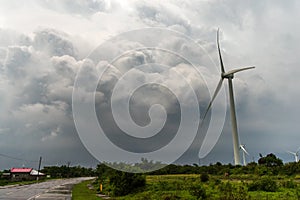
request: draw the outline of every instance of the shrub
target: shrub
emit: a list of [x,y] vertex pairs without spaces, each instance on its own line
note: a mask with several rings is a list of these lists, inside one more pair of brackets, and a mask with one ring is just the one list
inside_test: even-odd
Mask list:
[[109,177],[109,181],[112,187],[112,192],[114,196],[121,196],[126,195],[132,192],[137,190],[137,189],[145,186],[146,182],[145,176],[140,174],[127,173],[127,172],[116,171]]
[[296,190],[296,196],[298,200],[300,199],[300,191],[298,187]]
[[196,197],[197,199],[202,200],[207,199],[207,196],[205,188],[204,188],[199,184],[193,184],[189,189],[190,194]]
[[236,186],[234,186],[228,182],[226,184],[222,183],[220,186],[220,191],[221,193],[220,200],[245,200],[249,199],[249,197],[247,193],[247,189],[244,187],[240,185]]
[[171,194],[173,195],[165,195],[161,198],[164,200],[178,200],[181,198],[179,196],[175,195]]
[[262,191],[271,192],[276,192],[278,190],[278,186],[276,182],[277,181],[275,181],[268,177],[265,177],[261,179],[253,182],[249,184],[249,188],[248,186],[249,191],[260,191],[258,190]]
[[209,181],[209,175],[206,173],[202,173],[200,176],[200,178],[201,182],[205,182]]
[[214,184],[217,185],[221,184],[222,181],[221,180],[217,178],[217,179],[214,180]]
[[289,181],[284,181],[282,184],[283,187],[288,188],[296,188],[297,186],[297,184],[292,180],[287,180]]

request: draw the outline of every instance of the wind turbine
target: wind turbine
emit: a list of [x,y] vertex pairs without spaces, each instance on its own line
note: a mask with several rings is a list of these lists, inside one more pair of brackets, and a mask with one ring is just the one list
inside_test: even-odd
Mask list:
[[245,155],[246,153],[249,157],[249,154],[245,148],[245,146],[246,145],[242,144],[241,143],[240,148],[242,151],[243,159],[243,163],[245,167],[246,165],[246,160]]
[[212,104],[221,88],[224,79],[228,79],[229,95],[230,105],[231,121],[232,131],[233,143],[234,155],[234,159],[235,165],[241,165],[239,150],[240,146],[239,147],[239,142],[237,126],[236,114],[235,107],[233,89],[233,85],[232,81],[235,73],[255,68],[256,67],[247,67],[230,70],[231,71],[226,72],[224,66],[221,53],[219,41],[219,30],[218,28],[217,35],[217,45],[220,63],[221,71],[221,75],[220,80],[214,93],[206,111],[204,115],[203,120],[204,120],[208,112],[212,105]]
[[294,155],[296,164],[299,160],[299,153],[300,147],[299,147],[296,152],[287,151],[287,153],[289,153],[293,155]]

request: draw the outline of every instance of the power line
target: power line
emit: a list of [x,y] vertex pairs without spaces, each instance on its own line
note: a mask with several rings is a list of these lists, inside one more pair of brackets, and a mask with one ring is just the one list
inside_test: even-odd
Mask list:
[[11,159],[22,161],[30,162],[34,162],[35,163],[40,161],[37,160],[28,160],[20,158],[19,158],[12,156],[0,153],[0,156]]
[[[38,160],[30,160],[24,159],[17,157],[1,153],[0,152],[0,156],[11,159],[20,161],[33,163],[37,163],[40,161]],[[47,165],[53,165],[51,164],[46,162],[42,162]]]

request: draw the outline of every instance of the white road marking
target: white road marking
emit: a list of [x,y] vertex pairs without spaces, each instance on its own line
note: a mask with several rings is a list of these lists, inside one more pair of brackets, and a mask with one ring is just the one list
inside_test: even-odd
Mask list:
[[39,197],[41,195],[39,194],[37,195],[36,195],[32,197],[31,197],[28,199],[26,200],[32,200]]

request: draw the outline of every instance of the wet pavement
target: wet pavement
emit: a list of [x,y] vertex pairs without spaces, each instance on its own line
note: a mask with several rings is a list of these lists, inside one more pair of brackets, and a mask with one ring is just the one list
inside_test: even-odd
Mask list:
[[62,179],[52,180],[44,182],[37,183],[35,184],[26,185],[18,186],[20,185],[15,186],[11,186],[1,187],[0,190],[0,200],[71,200],[72,196],[72,186],[83,181],[93,179],[92,177],[80,177],[82,178]]

